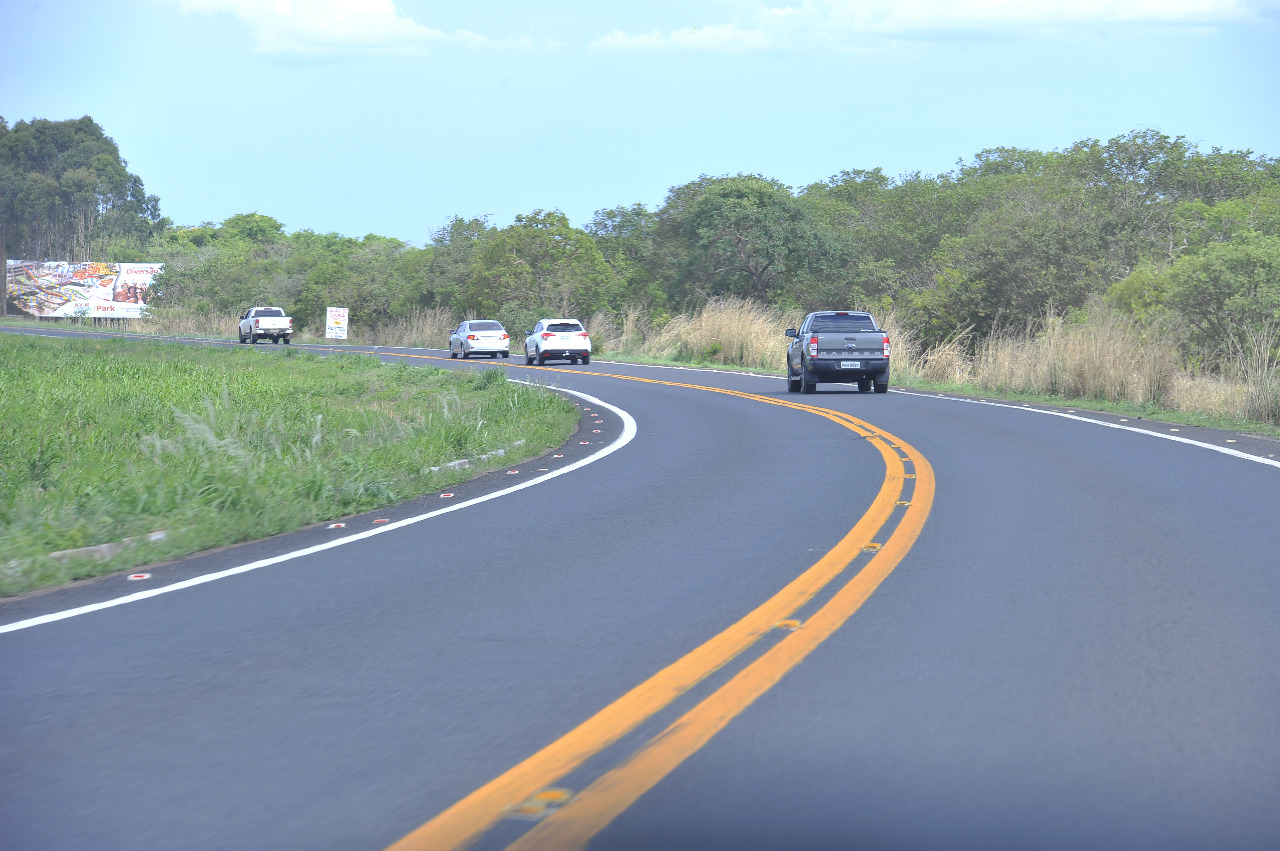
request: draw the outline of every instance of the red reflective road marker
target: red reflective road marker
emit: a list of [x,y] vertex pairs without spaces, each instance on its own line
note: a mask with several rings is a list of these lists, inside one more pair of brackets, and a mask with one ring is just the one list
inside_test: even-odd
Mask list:
[[133,581],[141,580],[145,580],[151,578],[151,574],[147,573],[136,573],[128,576],[128,580]]
[[379,524],[388,523],[390,519],[376,519],[372,521],[375,524]]
[[439,498],[451,498],[455,495],[452,493],[442,493]]
[[340,529],[345,527],[346,523],[333,523],[326,526],[327,529]]

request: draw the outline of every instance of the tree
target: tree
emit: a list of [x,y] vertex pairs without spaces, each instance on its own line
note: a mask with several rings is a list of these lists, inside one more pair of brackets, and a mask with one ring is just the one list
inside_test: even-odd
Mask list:
[[1210,244],[1201,253],[1185,257],[1172,264],[1164,274],[1165,304],[1179,314],[1193,331],[1192,342],[1212,362],[1229,354],[1234,344],[1242,345],[1247,331],[1280,320],[1280,237],[1246,233],[1231,242]]
[[129,172],[114,143],[88,115],[78,120],[56,122],[42,119],[17,123],[0,134],[0,194],[0,229],[4,236],[6,255],[37,259],[61,259],[81,262],[93,259],[96,240],[98,257],[104,257],[112,240],[124,235],[149,236],[160,220],[158,198],[146,195],[141,179]]
[[619,291],[618,279],[589,234],[571,226],[562,212],[537,210],[527,215],[518,215],[514,224],[499,231],[482,244],[474,257],[469,284],[457,307],[466,315],[507,316],[554,313],[564,316],[587,316],[612,304]]

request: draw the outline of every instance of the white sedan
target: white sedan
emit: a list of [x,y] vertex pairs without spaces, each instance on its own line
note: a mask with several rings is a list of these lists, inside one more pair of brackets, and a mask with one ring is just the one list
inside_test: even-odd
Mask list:
[[580,361],[584,364],[589,364],[592,344],[589,334],[577,319],[543,319],[536,324],[533,330],[526,332],[525,349],[526,364],[531,364],[536,360],[539,365],[543,364],[549,359],[567,360],[574,365]]
[[510,338],[501,323],[495,320],[468,320],[462,322],[450,337],[449,348],[451,358],[461,357],[465,359],[477,354],[487,354],[491,357],[499,357],[508,358],[510,353]]

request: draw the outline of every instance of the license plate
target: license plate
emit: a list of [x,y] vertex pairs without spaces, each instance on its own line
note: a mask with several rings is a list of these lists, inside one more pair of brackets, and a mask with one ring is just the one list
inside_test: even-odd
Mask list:
[[861,361],[853,360],[855,361],[840,361],[840,369],[861,369]]

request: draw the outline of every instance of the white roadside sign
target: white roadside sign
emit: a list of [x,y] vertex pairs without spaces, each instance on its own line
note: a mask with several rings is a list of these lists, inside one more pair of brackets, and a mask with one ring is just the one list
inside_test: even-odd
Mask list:
[[325,339],[347,339],[348,333],[348,309],[343,307],[327,307]]

